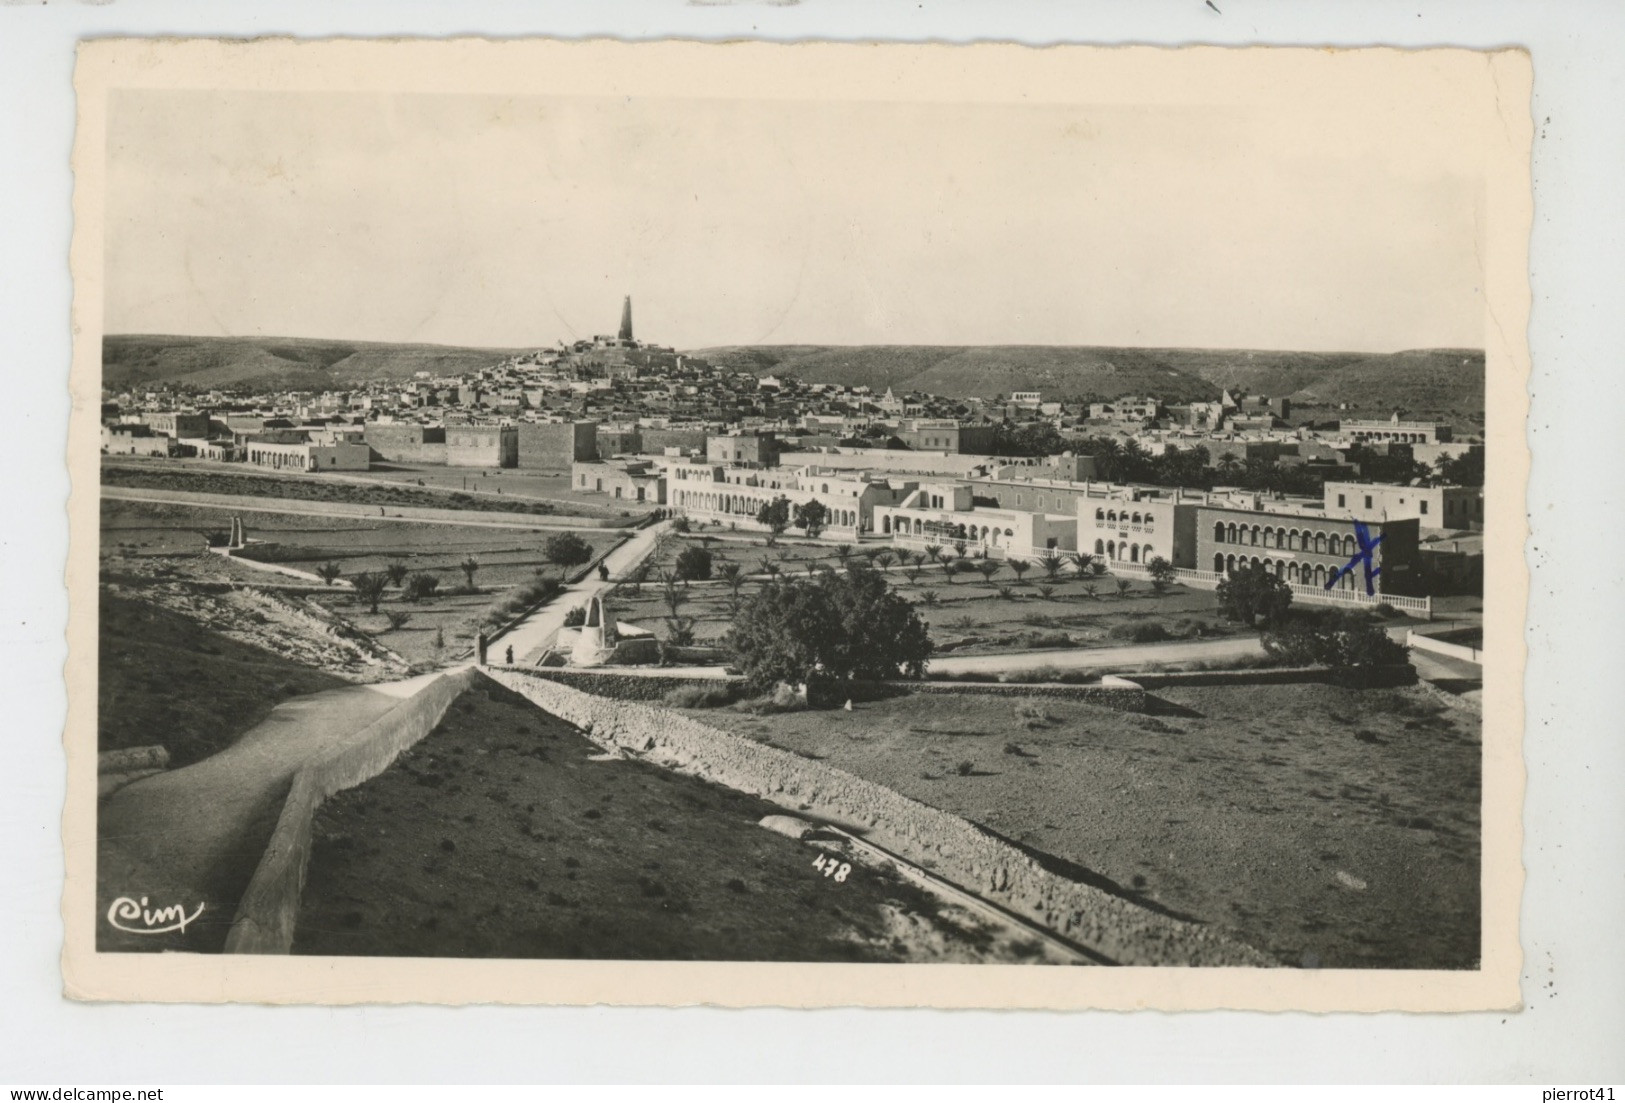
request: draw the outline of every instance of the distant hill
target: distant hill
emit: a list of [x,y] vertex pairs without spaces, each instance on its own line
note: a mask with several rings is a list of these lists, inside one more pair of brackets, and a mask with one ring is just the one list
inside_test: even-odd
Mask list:
[[111,335],[103,338],[103,384],[118,391],[143,384],[184,383],[201,387],[322,390],[377,379],[407,379],[420,370],[449,375],[491,366],[517,350],[273,337],[214,337],[147,335]]
[[1169,400],[1216,399],[1224,388],[1292,398],[1304,405],[1350,403],[1363,411],[1402,409],[1410,413],[1481,417],[1484,403],[1484,354],[1477,350],[1433,349],[1385,354],[1213,349],[1165,349],[1067,346],[730,346],[696,350],[696,355],[760,375],[784,372],[806,381],[923,391],[958,397],[991,397],[1021,390],[1037,390],[1052,398],[1107,399],[1130,394],[1153,394]]
[[[1480,350],[1433,349],[1381,354],[1212,349],[1166,349],[1069,346],[885,346],[753,345],[694,350],[717,363],[761,376],[784,372],[806,381],[923,391],[954,397],[988,397],[1033,389],[1052,399],[1102,399],[1148,393],[1170,400],[1213,400],[1225,389],[1290,397],[1301,405],[1347,403],[1364,414],[1392,412],[1482,421],[1484,402],[1484,355]],[[321,390],[381,379],[407,379],[420,370],[447,376],[490,366],[521,350],[291,338],[113,335],[103,338],[104,385],[116,389],[167,382],[205,387]]]

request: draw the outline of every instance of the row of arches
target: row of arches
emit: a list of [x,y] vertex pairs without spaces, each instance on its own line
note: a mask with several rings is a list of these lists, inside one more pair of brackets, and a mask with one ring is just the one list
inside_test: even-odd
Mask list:
[[[1338,567],[1324,564],[1299,563],[1295,561],[1214,553],[1213,568],[1215,573],[1230,574],[1240,567],[1248,566],[1265,569],[1289,583],[1310,586],[1323,589]],[[1364,590],[1363,576],[1356,577],[1357,572],[1343,572],[1337,575],[1336,590]]]
[[[770,504],[772,499],[740,494],[679,491],[675,504],[682,508],[734,516],[753,520],[763,505]],[[855,510],[834,507],[828,511],[827,526],[833,528],[857,528],[858,515]]]
[[1154,523],[1154,515],[1150,513],[1110,510],[1101,507],[1096,509],[1095,518],[1098,523],[1117,524],[1141,524],[1150,525]]
[[1094,551],[1096,555],[1104,556],[1108,561],[1126,560],[1131,563],[1149,562],[1156,554],[1151,544],[1144,544],[1125,542],[1120,544],[1116,541],[1096,539]]
[[1268,526],[1215,522],[1213,537],[1215,543],[1238,544],[1352,557],[1360,551],[1354,535]]
[[966,523],[944,523],[899,515],[894,518],[891,514],[881,514],[881,532],[886,535],[893,534],[950,541],[961,540],[998,547],[1013,541],[1015,534],[1012,528],[1001,528],[996,525],[981,525]]

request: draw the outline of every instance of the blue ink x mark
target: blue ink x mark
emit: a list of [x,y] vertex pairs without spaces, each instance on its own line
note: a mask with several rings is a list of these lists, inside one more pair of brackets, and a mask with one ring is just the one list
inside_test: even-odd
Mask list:
[[1381,569],[1375,565],[1373,554],[1377,546],[1385,538],[1385,534],[1372,539],[1368,528],[1363,522],[1355,521],[1355,530],[1360,550],[1344,567],[1333,569],[1325,587],[1328,590],[1334,588],[1342,576],[1353,572],[1357,564],[1363,563],[1365,587],[1368,596],[1375,596],[1374,578],[1381,573]]

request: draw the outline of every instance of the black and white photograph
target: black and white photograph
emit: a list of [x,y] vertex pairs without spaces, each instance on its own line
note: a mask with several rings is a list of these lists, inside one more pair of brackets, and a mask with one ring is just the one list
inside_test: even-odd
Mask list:
[[1487,1006],[1516,987],[1521,705],[1528,108],[1527,57],[1459,51],[1130,51],[601,44],[179,43],[144,69],[109,41],[81,51],[73,602],[83,845],[70,848],[70,957],[91,997],[251,966],[267,981],[202,997],[369,1000],[385,975],[393,998],[439,999],[464,967],[517,1002],[580,1002],[600,979],[624,1002],[688,1002],[704,989],[641,970],[671,963],[774,966],[741,1002],[1077,1005],[1132,999],[1134,978],[1199,971],[1201,1006]]

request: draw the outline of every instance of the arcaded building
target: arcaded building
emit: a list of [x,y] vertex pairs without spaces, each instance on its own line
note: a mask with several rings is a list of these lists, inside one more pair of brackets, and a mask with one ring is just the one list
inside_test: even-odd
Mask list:
[[[1222,574],[1244,565],[1262,566],[1290,583],[1324,587],[1333,573],[1350,564],[1361,552],[1354,519],[1313,512],[1277,512],[1236,507],[1202,506],[1196,510],[1197,568]],[[1419,522],[1415,517],[1367,522],[1369,539],[1374,542],[1373,565],[1381,569],[1374,583],[1377,592],[1414,596],[1424,591],[1419,569]],[[1356,564],[1354,571],[1339,577],[1336,588],[1365,590],[1364,564]]]

